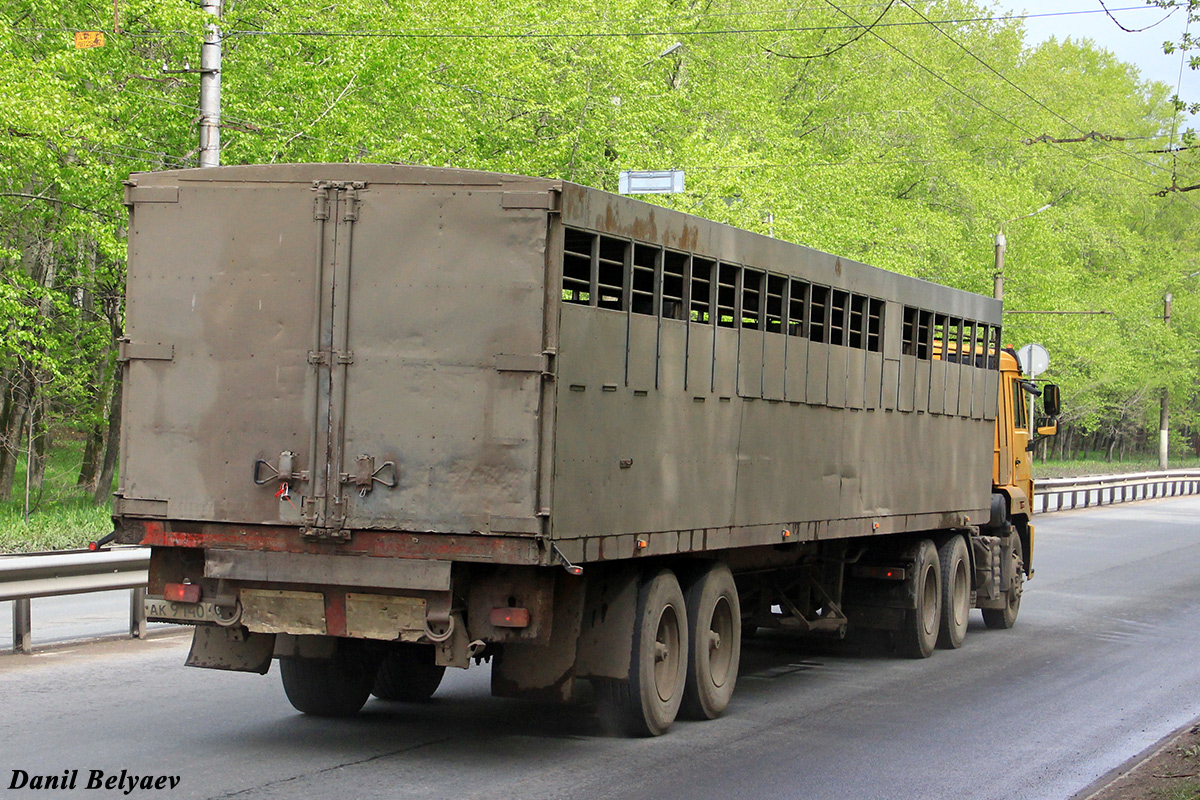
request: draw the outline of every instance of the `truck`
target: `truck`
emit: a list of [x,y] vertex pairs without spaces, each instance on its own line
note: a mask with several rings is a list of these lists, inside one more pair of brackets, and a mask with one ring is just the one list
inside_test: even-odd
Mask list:
[[[678,716],[711,720],[725,712],[736,685],[742,638],[763,627],[833,638],[879,630],[899,656],[920,658],[962,645],[972,607],[995,629],[1014,625],[1033,554],[1031,450],[1036,437],[1054,434],[1059,392],[1023,377],[1012,348],[1001,347],[1001,302],[634,199],[561,180],[432,167],[352,164],[236,165],[132,175],[124,188],[130,215],[125,335],[122,341],[122,468],[113,510],[117,541],[150,547],[147,618],[194,625],[189,666],[265,674],[277,660],[288,701],[303,714],[353,716],[368,700],[421,701],[435,692],[446,668],[490,662],[493,695],[570,701],[589,683],[604,720],[631,735],[662,735]],[[1025,407],[1030,394],[1042,394],[1046,419],[1034,424]]]

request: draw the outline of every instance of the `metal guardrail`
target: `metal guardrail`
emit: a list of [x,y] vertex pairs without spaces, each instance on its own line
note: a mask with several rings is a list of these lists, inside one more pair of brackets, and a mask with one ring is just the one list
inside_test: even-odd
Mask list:
[[143,639],[146,632],[144,606],[150,551],[141,547],[117,547],[99,551],[78,551],[0,556],[0,601],[13,600],[13,648],[15,653],[28,653],[31,649],[31,598],[126,589],[131,591],[130,616],[130,636]]
[[1036,481],[1034,511],[1041,513],[1133,501],[1195,494],[1200,493],[1200,470],[1182,470],[1176,470],[1068,478],[1041,479]]

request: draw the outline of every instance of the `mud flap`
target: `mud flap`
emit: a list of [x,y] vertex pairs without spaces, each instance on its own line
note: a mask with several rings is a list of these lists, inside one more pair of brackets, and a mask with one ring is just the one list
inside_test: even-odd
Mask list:
[[249,632],[241,626],[229,628],[210,625],[196,626],[191,648],[185,664],[194,667],[250,672],[266,674],[269,670],[275,645],[275,635]]
[[493,664],[491,688],[494,696],[569,702],[573,699],[576,657],[585,600],[585,579],[562,574],[556,582],[551,631],[548,644],[539,644],[510,642],[503,645]]
[[576,672],[578,677],[626,680],[629,676],[640,573],[636,568],[610,570],[591,579],[584,612],[577,659]]

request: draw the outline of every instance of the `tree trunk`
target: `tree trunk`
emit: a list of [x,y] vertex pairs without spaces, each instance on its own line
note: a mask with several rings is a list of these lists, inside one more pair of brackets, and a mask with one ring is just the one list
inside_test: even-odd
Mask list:
[[76,488],[94,492],[98,477],[98,473],[101,462],[99,457],[104,441],[105,428],[99,424],[94,424],[87,433],[80,471],[77,478]]
[[40,492],[44,482],[47,456],[52,443],[46,412],[46,402],[44,398],[34,404],[32,463],[26,467],[31,470],[30,485],[34,491]]
[[112,493],[112,484],[116,469],[120,440],[122,393],[122,384],[121,373],[118,369],[113,382],[113,393],[109,413],[109,420],[103,465],[93,497],[93,505],[101,505],[109,501]]
[[27,422],[27,414],[29,403],[29,391],[32,381],[26,380],[23,370],[12,393],[11,409],[7,425],[0,435],[3,441],[3,459],[0,463],[0,501],[11,499],[17,464]]
[[101,354],[97,374],[97,388],[94,396],[92,410],[93,414],[102,421],[96,422],[89,430],[76,487],[85,488],[90,492],[94,492],[99,484],[100,473],[102,468],[107,424],[107,411],[112,402],[113,378],[110,366],[112,347],[108,346]]

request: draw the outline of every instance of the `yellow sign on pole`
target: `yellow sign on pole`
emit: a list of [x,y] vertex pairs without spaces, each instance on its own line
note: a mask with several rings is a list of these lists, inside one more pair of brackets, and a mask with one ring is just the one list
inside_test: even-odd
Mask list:
[[105,44],[105,34],[101,31],[82,31],[74,33],[74,44],[76,49],[86,49],[98,47],[103,47]]

